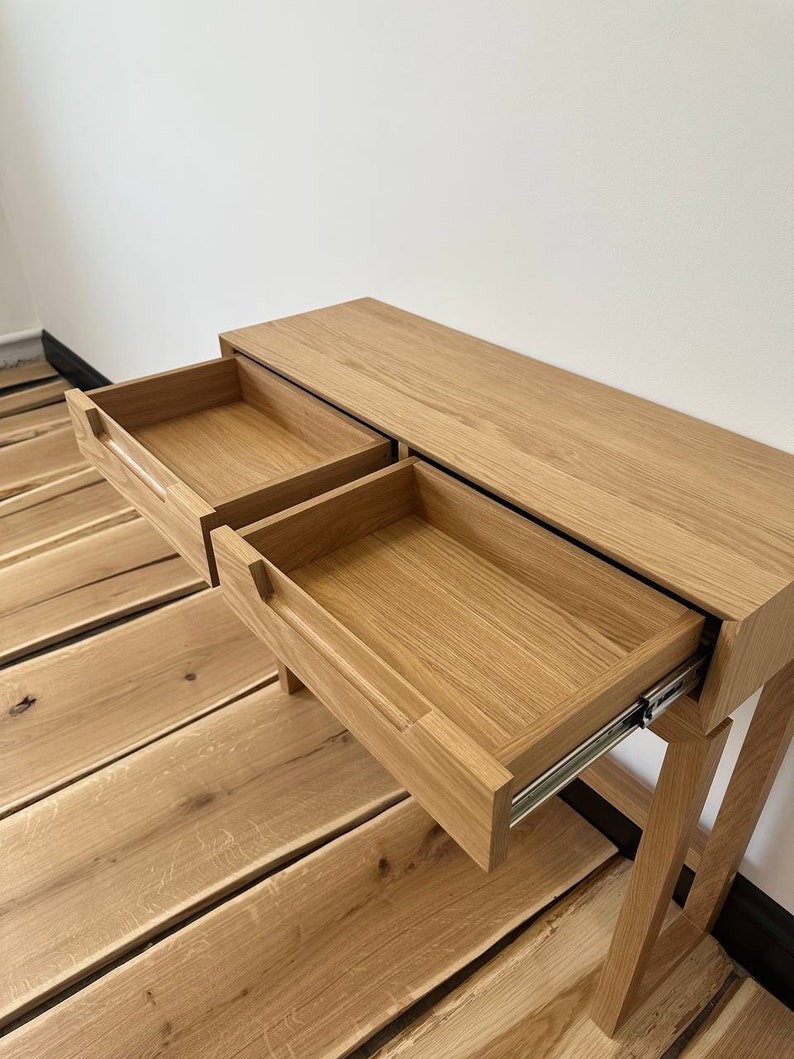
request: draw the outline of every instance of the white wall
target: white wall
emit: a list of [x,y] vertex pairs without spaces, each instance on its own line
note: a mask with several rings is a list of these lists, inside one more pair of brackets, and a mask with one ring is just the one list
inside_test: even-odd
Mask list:
[[[794,310],[790,293],[794,248],[788,199],[794,150],[793,7],[785,0],[574,0],[563,4],[534,0],[399,0],[179,0],[108,4],[95,0],[6,0],[0,37],[0,175],[44,326],[110,377],[120,379],[214,355],[218,331],[367,293],[794,451]],[[742,870],[794,912],[793,762],[788,761]],[[644,735],[620,752],[641,775],[654,776],[656,738]]]
[[[9,224],[4,204],[0,198],[0,339],[35,329],[39,326],[38,318],[29,287]],[[19,350],[20,344],[15,342],[14,349]],[[0,344],[0,358],[4,348]]]

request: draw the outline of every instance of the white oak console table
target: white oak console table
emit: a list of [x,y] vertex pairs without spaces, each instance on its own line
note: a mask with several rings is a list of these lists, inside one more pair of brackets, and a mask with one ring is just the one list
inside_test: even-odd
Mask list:
[[[593,998],[592,1018],[612,1035],[639,1001],[713,926],[791,737],[794,706],[794,457],[702,422],[367,298],[227,333],[214,361],[68,398],[81,451],[226,598],[244,621],[276,650],[287,691],[306,684],[485,870],[496,870],[509,853],[511,828],[631,731],[649,726],[669,744],[619,922]],[[663,933],[661,924],[724,746],[732,711],[763,684],[762,696],[683,911]]]

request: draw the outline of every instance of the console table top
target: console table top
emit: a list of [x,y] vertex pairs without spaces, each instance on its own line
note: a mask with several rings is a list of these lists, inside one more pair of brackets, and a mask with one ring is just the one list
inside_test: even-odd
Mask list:
[[365,298],[225,333],[221,343],[240,351],[433,460],[721,619],[739,623],[791,588],[794,581],[794,456],[673,410],[500,347],[370,298]]

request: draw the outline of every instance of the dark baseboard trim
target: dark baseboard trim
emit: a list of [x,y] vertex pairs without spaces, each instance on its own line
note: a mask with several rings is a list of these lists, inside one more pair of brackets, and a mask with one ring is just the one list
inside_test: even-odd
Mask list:
[[46,360],[65,378],[73,385],[83,390],[88,390],[111,384],[109,380],[47,331],[42,331],[42,342]]
[[[753,976],[770,992],[794,1011],[794,916],[743,876],[737,875],[715,927],[713,934],[731,958]],[[577,779],[560,794],[562,798],[615,844],[623,855],[633,859],[639,844],[641,829],[582,781]],[[694,878],[694,872],[685,866],[678,881],[675,893],[676,902],[683,905]]]

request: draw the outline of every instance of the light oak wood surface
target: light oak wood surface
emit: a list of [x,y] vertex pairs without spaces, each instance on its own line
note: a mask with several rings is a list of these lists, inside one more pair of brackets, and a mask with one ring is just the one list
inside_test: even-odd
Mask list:
[[85,462],[79,451],[72,429],[67,424],[62,427],[37,438],[0,448],[0,500],[61,477],[83,466]]
[[227,357],[85,394],[75,390],[67,397],[80,450],[175,546],[211,584],[218,581],[208,532],[217,525],[241,526],[386,464],[390,458],[389,442],[245,358]]
[[[709,737],[690,742],[672,743],[668,745],[646,825],[632,870],[628,889],[601,973],[591,1009],[592,1020],[608,1035],[613,1036],[633,1011],[642,995],[643,980],[652,962],[653,951],[694,831],[716,771],[732,722],[725,721]],[[696,930],[675,947],[673,958],[682,957],[699,936]]]
[[26,1059],[58,1054],[58,1059],[115,1059],[167,1053],[173,1059],[225,1059],[267,1055],[273,1059],[334,1059],[345,1055],[422,996],[602,864],[615,848],[573,811],[554,798],[520,828],[510,858],[496,874],[484,875],[413,801],[400,804],[238,896],[0,1040],[0,1058]]
[[[284,621],[270,623],[265,639],[279,659],[324,703],[388,770],[400,780],[443,827],[466,849],[479,865],[488,870],[502,861],[507,854],[511,775],[450,723],[429,724],[422,718],[401,733],[390,715],[388,701],[380,708],[373,708],[374,688],[367,696],[305,638]],[[235,612],[258,635],[262,635],[262,595],[256,577],[261,558],[235,531],[223,526],[213,533],[225,597],[232,601]]]
[[755,710],[702,858],[685,906],[686,915],[700,930],[712,931],[735,877],[794,733],[794,662],[791,662],[765,685]]
[[13,387],[22,385],[53,377],[57,374],[55,369],[44,359],[24,362],[12,367],[0,367],[0,391]]
[[681,1053],[681,1059],[792,1059],[794,1055],[794,1014],[751,979],[745,979],[725,999],[709,1017],[695,1037]]
[[686,1026],[717,992],[730,973],[731,964],[715,940],[705,938],[695,953],[676,970],[660,991],[640,1008],[613,1040],[605,1036],[586,1015],[595,976],[605,954],[627,884],[629,863],[619,858],[549,909],[519,938],[376,1054],[378,1059],[630,1059],[660,1059]]
[[51,549],[0,570],[0,662],[7,662],[113,620],[195,591],[202,587],[202,582],[181,558],[174,557],[171,547],[140,518]]
[[[229,601],[269,643],[278,624],[297,631],[359,691],[391,729],[396,754],[425,735],[424,781],[417,787],[400,775],[409,790],[423,801],[428,787],[457,781],[441,772],[439,754],[453,747],[470,780],[465,801],[470,819],[450,828],[457,837],[468,833],[468,850],[485,866],[493,867],[505,854],[509,794],[560,759],[698,648],[702,617],[423,463],[409,459],[240,531],[240,536],[212,534],[223,589]],[[370,719],[366,713],[345,723],[365,742]],[[300,663],[289,654],[283,661],[303,679]],[[326,688],[313,686],[314,692],[334,709]],[[265,592],[250,578],[259,570]]]
[[0,1025],[198,908],[371,817],[405,795],[399,786],[307,691],[286,697],[275,683],[217,711],[20,812],[0,824],[0,878]]
[[102,482],[103,478],[94,468],[84,464],[81,468],[44,484],[17,494],[0,501],[0,520],[13,514],[35,508],[44,502],[96,483]]
[[6,393],[0,395],[0,418],[62,401],[65,391],[71,388],[71,384],[63,379],[59,378],[54,380],[40,383]]
[[267,648],[234,616],[217,591],[202,592],[33,659],[19,662],[0,671],[0,817],[73,781],[275,678],[275,660]]
[[69,424],[69,414],[65,403],[59,403],[30,410],[0,419],[0,447],[32,439]]
[[711,425],[367,298],[226,333],[221,346],[241,351],[460,474],[727,622],[721,652],[728,654],[745,621],[755,615],[750,635],[754,657],[751,671],[737,665],[729,683],[709,690],[713,727],[794,655],[794,457]]
[[95,532],[99,529],[129,521],[138,514],[109,483],[102,481],[50,498],[15,513],[3,516],[0,504],[0,568],[23,560],[60,544],[64,544]]

